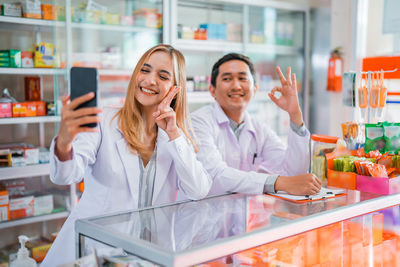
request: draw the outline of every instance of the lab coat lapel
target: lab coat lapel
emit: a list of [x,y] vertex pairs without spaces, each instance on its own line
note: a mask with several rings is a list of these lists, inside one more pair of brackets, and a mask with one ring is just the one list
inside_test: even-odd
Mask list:
[[172,164],[172,158],[167,152],[166,154],[167,149],[165,146],[169,140],[169,138],[165,131],[159,128],[158,131],[157,142],[156,147],[157,145],[156,166],[156,175],[154,183],[153,200],[153,204],[155,204],[163,186],[166,181],[169,170]]
[[139,179],[140,173],[139,164],[139,160],[138,156],[132,153],[129,149],[129,147],[124,138],[119,139],[121,140],[116,141],[118,152],[125,170],[126,175],[128,182],[130,191],[134,200],[138,201],[139,187]]
[[250,117],[248,113],[247,112],[245,113],[244,122],[245,124],[241,134],[239,137],[239,142],[242,149],[250,150],[252,150],[248,152],[254,153],[255,151],[257,154],[258,150],[257,147],[251,147],[250,144],[251,144],[253,139],[257,140],[255,128]]

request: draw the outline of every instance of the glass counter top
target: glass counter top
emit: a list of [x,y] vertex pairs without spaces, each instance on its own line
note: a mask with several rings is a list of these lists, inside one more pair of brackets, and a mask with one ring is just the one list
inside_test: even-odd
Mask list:
[[212,197],[198,201],[183,202],[122,213],[80,220],[76,221],[76,229],[77,235],[82,235],[115,247],[121,247],[126,251],[143,258],[168,266],[184,266],[196,264],[234,253],[323,226],[396,205],[400,203],[400,194],[395,195],[383,196],[348,190],[344,196],[318,201],[303,203],[295,203],[267,195],[250,195],[234,194]]

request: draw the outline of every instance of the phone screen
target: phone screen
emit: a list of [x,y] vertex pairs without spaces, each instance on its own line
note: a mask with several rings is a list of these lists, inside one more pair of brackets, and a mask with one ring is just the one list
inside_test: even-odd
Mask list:
[[[76,98],[91,92],[95,93],[95,97],[88,101],[78,106],[76,109],[87,107],[97,107],[97,98],[98,94],[97,90],[98,84],[98,76],[96,68],[72,67],[70,72],[71,92],[71,101]],[[81,125],[84,127],[96,127],[98,123],[89,123],[91,124]]]

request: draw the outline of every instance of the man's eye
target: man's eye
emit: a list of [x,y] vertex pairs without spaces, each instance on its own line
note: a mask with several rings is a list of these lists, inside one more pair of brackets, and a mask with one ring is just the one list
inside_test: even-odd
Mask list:
[[238,80],[244,81],[247,81],[249,79],[247,77],[243,77]]
[[224,78],[221,80],[226,81],[232,80],[229,78]]

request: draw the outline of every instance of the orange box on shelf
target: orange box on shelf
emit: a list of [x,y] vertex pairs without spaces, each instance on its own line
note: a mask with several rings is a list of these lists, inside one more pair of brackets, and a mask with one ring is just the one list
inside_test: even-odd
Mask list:
[[4,190],[5,191],[0,191],[0,222],[9,220],[10,219],[9,204],[9,196],[8,191]]
[[26,117],[27,111],[27,107],[26,103],[12,103],[12,116],[15,117]]
[[28,196],[26,197],[25,197],[10,199],[10,205],[9,203],[10,213],[10,218],[11,220],[23,218],[30,216],[33,216],[34,212],[34,196]]
[[26,112],[26,116],[28,117],[32,117],[37,116],[36,107],[36,102],[26,102],[26,108],[27,106]]
[[46,4],[42,4],[41,6],[42,18],[46,20],[57,20],[57,7],[54,5]]
[[331,169],[328,169],[327,177],[328,179],[328,186],[330,186],[348,189],[355,190],[356,188],[357,173],[347,172],[343,172],[335,171]]
[[36,116],[46,116],[46,102],[44,101],[35,101],[36,107]]

